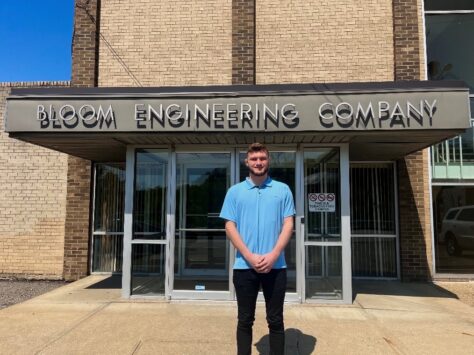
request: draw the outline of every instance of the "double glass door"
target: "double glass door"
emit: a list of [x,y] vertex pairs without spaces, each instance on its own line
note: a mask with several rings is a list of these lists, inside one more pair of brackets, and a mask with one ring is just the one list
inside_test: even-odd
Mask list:
[[[127,159],[127,176],[126,185],[123,296],[163,296],[174,299],[235,299],[231,278],[235,251],[225,235],[224,222],[218,217],[228,188],[246,177],[248,172],[244,162],[247,151],[236,148],[220,151],[203,151],[160,149],[139,149],[129,148]],[[339,147],[319,148],[300,149],[270,149],[270,174],[274,179],[286,183],[292,191],[295,199],[296,213],[294,234],[285,251],[288,268],[287,301],[323,300],[350,301],[350,243],[348,161],[347,150]]]

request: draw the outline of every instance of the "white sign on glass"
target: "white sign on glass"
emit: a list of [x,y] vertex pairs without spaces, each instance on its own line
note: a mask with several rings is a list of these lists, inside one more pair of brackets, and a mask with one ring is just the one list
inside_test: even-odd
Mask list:
[[335,212],[336,208],[336,199],[334,193],[308,193],[308,207],[310,212]]

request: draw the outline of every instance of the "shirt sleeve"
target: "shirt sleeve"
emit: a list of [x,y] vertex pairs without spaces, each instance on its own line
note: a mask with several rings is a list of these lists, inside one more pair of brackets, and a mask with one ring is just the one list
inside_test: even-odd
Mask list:
[[235,222],[237,221],[236,206],[234,191],[235,190],[231,189],[227,192],[219,217],[224,219],[227,220]]
[[295,209],[293,196],[291,190],[287,186],[284,202],[284,218],[291,216],[294,216],[296,213]]

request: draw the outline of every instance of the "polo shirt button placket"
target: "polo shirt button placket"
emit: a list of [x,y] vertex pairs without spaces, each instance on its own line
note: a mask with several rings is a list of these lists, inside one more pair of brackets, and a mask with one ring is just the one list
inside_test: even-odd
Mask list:
[[257,241],[259,242],[257,242],[259,250],[259,254],[260,252],[261,237],[260,234],[260,225],[259,221],[260,213],[259,214],[260,197],[261,193],[260,188],[261,187],[257,186]]

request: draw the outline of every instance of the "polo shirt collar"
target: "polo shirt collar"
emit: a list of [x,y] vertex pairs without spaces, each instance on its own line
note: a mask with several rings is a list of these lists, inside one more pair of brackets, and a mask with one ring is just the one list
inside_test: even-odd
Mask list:
[[[261,187],[265,186],[266,187],[271,187],[273,182],[273,181],[270,176],[267,176],[267,179],[262,183]],[[250,177],[247,177],[246,180],[247,187],[249,190],[253,188],[258,187],[258,186],[254,184]]]

